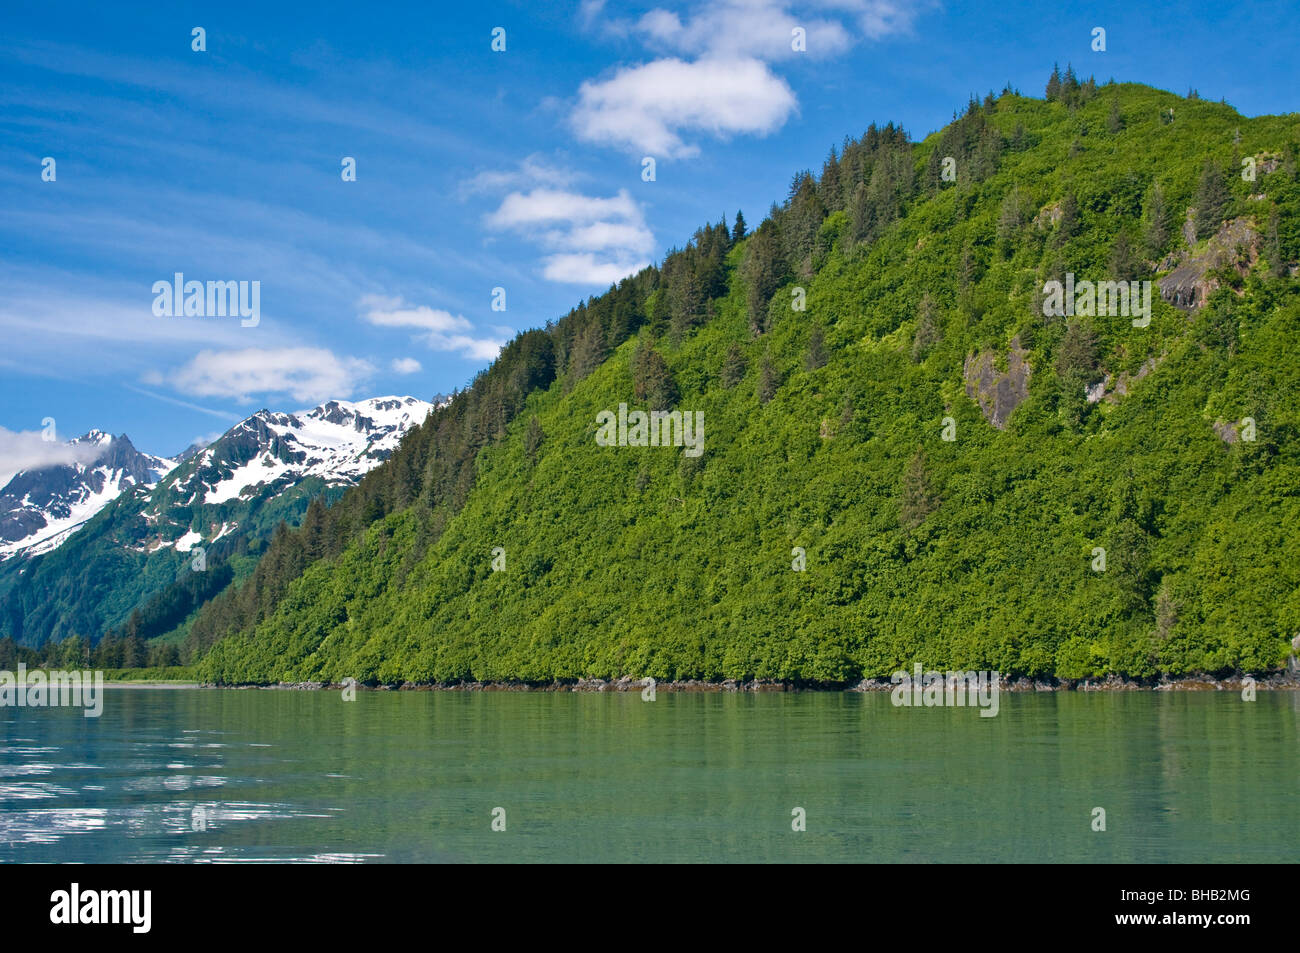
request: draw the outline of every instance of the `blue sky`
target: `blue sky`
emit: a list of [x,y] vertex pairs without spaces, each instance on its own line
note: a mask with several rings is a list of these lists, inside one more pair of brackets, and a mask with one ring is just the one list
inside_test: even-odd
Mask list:
[[[129,434],[139,448],[168,455],[264,406],[282,411],[388,393],[428,397],[464,385],[516,331],[542,324],[687,239],[699,224],[743,211],[755,225],[800,167],[818,168],[829,147],[873,122],[899,121],[918,140],[946,123],[971,95],[1012,86],[1037,97],[1055,60],[1088,74],[1225,99],[1247,115],[1293,111],[1298,97],[1293,7],[1282,3],[945,3],[902,0],[732,0],[712,3],[303,4],[294,12],[275,4],[48,4],[0,13],[0,453],[0,471],[31,463],[51,445],[34,442],[45,418],[54,418],[61,439],[95,428]],[[237,317],[156,317],[152,285],[178,272],[190,280],[260,281],[260,322],[244,328]],[[1106,52],[1090,49],[1095,26],[1106,29]],[[356,159],[356,182],[341,179],[343,157]],[[656,181],[641,179],[644,156],[656,158]],[[806,51],[791,50],[793,27],[806,30]],[[42,181],[42,158],[55,158],[55,181]],[[505,52],[490,48],[495,27],[505,29]],[[194,27],[204,28],[206,51],[192,50]],[[491,308],[497,287],[505,288],[506,311]]]

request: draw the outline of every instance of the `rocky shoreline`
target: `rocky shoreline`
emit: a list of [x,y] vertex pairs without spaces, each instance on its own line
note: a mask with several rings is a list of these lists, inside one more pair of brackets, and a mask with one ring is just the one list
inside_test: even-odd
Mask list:
[[[1144,691],[1242,691],[1250,678],[1257,690],[1300,690],[1300,671],[1292,669],[1256,675],[1238,674],[1216,676],[1203,674],[1138,680],[1111,675],[1104,678],[1075,680],[1051,678],[1003,677],[998,680],[999,691],[1015,693],[1069,691],[1097,692]],[[647,679],[625,676],[612,680],[595,678],[539,683],[505,681],[440,683],[356,684],[356,689],[378,691],[543,692],[643,692],[648,686]],[[654,681],[655,692],[706,693],[737,692],[867,692],[890,691],[895,687],[887,678],[872,678],[850,683],[799,683],[760,679],[741,681],[729,679],[716,682],[700,680]],[[265,685],[217,685],[203,682],[199,687],[277,690],[344,690],[349,684],[306,681]]]

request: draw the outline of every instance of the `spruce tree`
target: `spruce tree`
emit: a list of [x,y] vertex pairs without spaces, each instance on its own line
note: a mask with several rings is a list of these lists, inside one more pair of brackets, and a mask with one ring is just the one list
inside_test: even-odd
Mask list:
[[1107,130],[1112,134],[1118,134],[1123,128],[1123,122],[1119,108],[1118,99],[1113,99],[1107,119]]
[[1110,267],[1112,279],[1126,281],[1135,279],[1139,270],[1139,262],[1127,229],[1121,228],[1113,242],[1110,257]]
[[669,368],[661,355],[649,342],[643,340],[638,346],[633,356],[632,366],[633,372],[634,393],[637,400],[646,402],[654,409],[667,409],[675,404],[677,397],[676,386]]
[[1145,221],[1144,241],[1147,255],[1154,259],[1158,259],[1168,244],[1172,229],[1170,211],[1165,201],[1163,190],[1158,182],[1154,182],[1148,193],[1143,214]]
[[1230,197],[1223,173],[1214,162],[1207,160],[1202,171],[1195,199],[1195,230],[1198,238],[1204,238],[1216,231],[1227,213]]
[[535,464],[537,455],[543,442],[545,436],[537,416],[533,414],[530,418],[524,437],[524,446],[525,452],[530,462]]
[[808,371],[813,371],[825,366],[829,358],[824,337],[824,333],[820,325],[814,325],[810,333],[805,360],[805,366]]
[[1061,77],[1059,69],[1059,64],[1054,64],[1053,70],[1046,87],[1045,97],[1048,102],[1059,100],[1061,93]]
[[747,368],[747,361],[743,351],[739,344],[734,342],[728,347],[721,370],[720,379],[724,387],[730,388],[735,386],[745,375]]
[[768,331],[768,304],[787,273],[778,230],[770,219],[763,222],[750,239],[741,269],[741,273],[747,285],[747,301],[750,329],[756,336]]
[[930,295],[926,292],[918,308],[917,326],[912,345],[911,354],[912,361],[918,363],[923,360],[932,346],[940,340],[941,334],[938,318],[937,309]]
[[932,513],[938,509],[941,500],[931,486],[924,452],[919,446],[909,460],[902,478],[901,494],[899,514],[900,523],[904,529],[912,530],[918,527]]
[[760,404],[766,404],[774,397],[778,387],[778,378],[769,358],[766,354],[761,361],[756,392]]

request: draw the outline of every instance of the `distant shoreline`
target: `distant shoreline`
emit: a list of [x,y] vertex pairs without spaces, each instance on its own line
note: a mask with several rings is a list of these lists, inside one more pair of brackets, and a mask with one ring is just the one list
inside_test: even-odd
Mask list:
[[[1237,674],[1219,677],[1200,674],[1180,677],[1139,680],[1110,676],[1101,679],[1001,678],[998,691],[1016,693],[1074,691],[1085,692],[1166,691],[1242,691],[1251,677],[1257,690],[1300,690],[1300,672],[1290,670],[1255,676]],[[537,683],[514,681],[477,681],[446,683],[356,684],[356,689],[365,691],[523,692],[594,693],[642,692],[649,686],[645,679],[626,676],[616,680],[583,679]],[[788,682],[769,680],[736,681],[674,680],[654,682],[654,691],[672,693],[888,692],[896,687],[887,679],[875,678],[849,683]],[[187,683],[183,686],[232,690],[341,691],[350,686],[340,683],[306,681],[257,684],[220,685],[212,683]]]

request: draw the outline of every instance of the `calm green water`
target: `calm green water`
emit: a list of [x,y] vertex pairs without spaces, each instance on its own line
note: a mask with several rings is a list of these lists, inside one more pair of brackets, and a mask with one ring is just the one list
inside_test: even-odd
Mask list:
[[[981,719],[974,709],[894,709],[887,694],[660,694],[650,703],[636,694],[360,693],[353,703],[332,692],[116,689],[107,694],[102,718],[86,720],[78,710],[0,708],[0,861],[572,861],[1161,862],[1294,861],[1300,853],[1300,693],[1263,691],[1252,704],[1234,693],[1002,694],[999,716]],[[1106,832],[1091,831],[1093,807],[1106,809]],[[794,807],[806,809],[807,831],[791,831]],[[495,807],[505,807],[506,831],[490,828]],[[194,831],[196,806],[207,814],[207,830]]]

